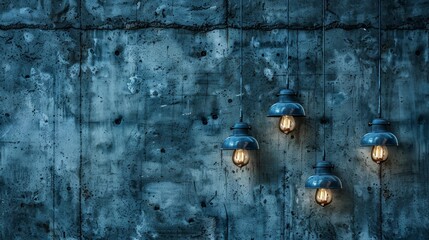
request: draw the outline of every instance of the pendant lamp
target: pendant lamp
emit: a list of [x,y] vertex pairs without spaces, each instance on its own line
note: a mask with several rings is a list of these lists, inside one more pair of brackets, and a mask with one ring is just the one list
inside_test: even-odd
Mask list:
[[243,82],[243,22],[243,5],[242,0],[240,2],[240,121],[234,124],[234,126],[230,128],[233,131],[231,136],[227,137],[223,142],[222,146],[222,150],[233,150],[232,159],[233,163],[240,168],[247,165],[250,161],[253,154],[250,153],[250,151],[259,149],[259,145],[257,140],[248,133],[251,127],[248,123],[243,122]]
[[[278,126],[280,131],[286,134],[288,134],[294,130],[296,126],[295,117],[305,117],[305,112],[303,107],[296,99],[297,95],[294,91],[289,89],[289,31],[287,32],[286,49],[287,75],[287,80],[286,89],[281,89],[278,95],[279,101],[271,106],[268,111],[267,117],[276,117],[280,118]],[[288,13],[287,17],[288,21],[288,26],[290,21],[289,18],[289,0],[288,1]]]
[[315,175],[310,176],[305,183],[305,187],[312,189],[317,189],[315,195],[315,200],[319,205],[323,207],[330,204],[333,200],[333,196],[332,189],[342,189],[342,183],[340,179],[336,176],[332,174],[332,169],[335,167],[331,163],[324,160],[322,161],[318,161],[315,167]]
[[372,127],[372,131],[364,135],[361,140],[361,146],[372,146],[371,157],[373,161],[379,164],[387,160],[388,156],[388,151],[387,146],[398,146],[398,140],[396,136],[392,133],[387,130],[387,126],[391,125],[387,120],[380,118],[376,118],[371,122],[367,124]]
[[381,109],[381,4],[379,0],[379,23],[378,62],[378,118],[373,119],[368,125],[372,127],[372,131],[364,135],[361,139],[361,146],[372,146],[371,159],[378,164],[385,162],[388,158],[388,150],[387,146],[398,146],[399,144],[397,137],[392,133],[387,130],[387,126],[391,123],[387,120],[382,118]]
[[232,135],[225,139],[222,145],[222,150],[234,150],[232,157],[232,160],[235,165],[241,168],[249,163],[251,157],[250,150],[259,150],[259,145],[256,139],[249,134],[249,131],[251,128],[249,124],[240,121],[234,125],[231,129],[233,131]]
[[[332,189],[342,189],[342,183],[340,179],[336,176],[332,174],[332,170],[334,167],[334,165],[327,161],[325,161],[325,152],[326,147],[325,138],[325,126],[323,130],[324,143],[323,144],[324,151],[323,160],[316,163],[315,170],[315,175],[310,176],[305,183],[305,188],[316,189],[315,198],[316,203],[323,207],[327,206],[332,202],[333,198],[333,194]],[[324,101],[323,106],[323,113],[325,117],[326,112],[325,81],[326,83],[325,64],[325,26],[324,22],[325,16],[325,0],[323,0],[323,29],[322,48],[323,70],[323,97]]]
[[305,117],[305,112],[303,107],[296,99],[296,94],[293,90],[287,89],[282,89],[278,95],[279,97],[279,101],[271,106],[268,112],[267,117],[280,117],[279,124],[279,128],[281,132],[287,134],[295,129],[296,123],[294,117]]

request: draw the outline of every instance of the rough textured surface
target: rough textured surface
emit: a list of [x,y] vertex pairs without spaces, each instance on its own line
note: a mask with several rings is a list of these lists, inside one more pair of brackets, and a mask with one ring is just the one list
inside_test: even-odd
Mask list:
[[[231,152],[219,150],[221,143],[230,133],[229,129],[239,118],[240,99],[239,94],[240,33],[239,28],[239,1],[98,1],[94,0],[34,1],[21,0],[0,2],[0,48],[3,56],[0,60],[0,239],[348,239],[380,239],[380,232],[384,239],[425,239],[429,233],[428,187],[429,163],[429,99],[428,52],[429,1],[382,1],[382,115],[392,122],[391,130],[399,137],[400,147],[390,149],[390,158],[382,167],[380,183],[379,167],[369,159],[370,148],[359,147],[360,137],[371,129],[366,125],[377,113],[378,1],[362,2],[327,0],[326,60],[322,62],[322,1],[244,1],[244,78],[243,112],[245,120],[253,126],[252,133],[261,145],[258,158],[242,169],[235,168],[230,159]],[[264,116],[270,105],[278,100],[275,95],[286,83],[288,77],[307,113],[295,132],[286,136],[277,130],[276,120]],[[314,162],[322,157],[325,147],[328,160],[336,165],[335,172],[343,181],[344,188],[334,192],[334,202],[323,209],[313,202],[314,191],[304,188],[304,181],[312,174]],[[323,65],[326,69],[325,82],[323,75]]]

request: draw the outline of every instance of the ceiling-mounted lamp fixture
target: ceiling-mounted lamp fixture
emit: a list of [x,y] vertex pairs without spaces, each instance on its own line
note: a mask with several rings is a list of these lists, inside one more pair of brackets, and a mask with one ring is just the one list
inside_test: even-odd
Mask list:
[[387,146],[398,146],[399,143],[397,137],[392,133],[386,130],[388,125],[389,127],[390,122],[382,118],[381,109],[381,5],[379,0],[379,23],[378,62],[378,118],[376,118],[371,122],[367,125],[372,126],[372,131],[364,135],[361,140],[361,146],[372,146],[371,157],[373,161],[379,164],[387,160],[388,156],[388,151]]
[[234,150],[232,156],[232,160],[234,164],[240,168],[248,164],[251,159],[252,154],[248,151],[259,149],[259,145],[257,140],[249,134],[249,130],[251,129],[250,125],[244,122],[243,121],[243,81],[243,26],[242,28],[243,20],[243,5],[242,0],[240,2],[240,121],[236,123],[231,129],[233,131],[232,135],[225,139],[222,145],[222,150]]
[[330,162],[324,161],[318,161],[315,167],[315,175],[309,177],[306,182],[305,185],[306,188],[317,189],[315,195],[315,200],[319,205],[323,207],[330,204],[333,199],[333,195],[331,189],[342,189],[342,182],[337,176],[333,175],[331,169],[335,167]]
[[[279,101],[271,106],[267,114],[267,117],[280,117],[279,123],[279,127],[280,131],[286,134],[290,133],[294,130],[296,126],[295,117],[305,117],[305,112],[303,107],[296,99],[297,94],[292,90],[289,89],[289,30],[287,33],[286,47],[287,75],[287,81],[286,88],[281,90],[277,96],[279,96]],[[287,1],[288,7],[288,25],[289,23],[289,0]]]

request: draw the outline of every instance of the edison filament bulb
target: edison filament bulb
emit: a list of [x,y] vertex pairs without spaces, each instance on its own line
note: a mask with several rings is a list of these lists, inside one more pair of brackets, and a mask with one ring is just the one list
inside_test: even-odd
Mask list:
[[332,202],[332,198],[333,198],[331,189],[320,188],[316,190],[315,199],[318,204],[323,207],[330,204]]
[[293,116],[287,115],[283,115],[280,119],[279,123],[279,127],[282,132],[286,134],[287,134],[294,130],[296,123],[295,125],[295,120]]
[[236,166],[240,167],[240,168],[248,164],[250,159],[249,153],[248,150],[242,149],[238,149],[234,150],[232,158],[233,162]]
[[373,146],[371,153],[371,156],[372,160],[379,164],[387,160],[388,156],[388,150],[386,146],[378,145],[374,146]]

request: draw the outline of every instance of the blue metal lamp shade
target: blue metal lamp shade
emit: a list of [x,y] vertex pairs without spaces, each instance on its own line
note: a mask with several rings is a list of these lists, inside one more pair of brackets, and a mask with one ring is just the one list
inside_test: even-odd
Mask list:
[[248,133],[251,128],[249,124],[242,122],[238,122],[230,129],[233,130],[233,134],[224,140],[222,146],[222,150],[234,150],[232,157],[233,163],[240,168],[248,164],[250,160],[250,154],[248,150],[259,150],[259,145],[257,140]]
[[259,149],[259,145],[257,140],[249,134],[249,129],[250,131],[251,127],[249,124],[242,122],[237,122],[232,128],[231,126],[231,130],[233,130],[233,134],[225,139],[222,145],[222,149],[225,150],[234,150],[238,149],[253,150],[257,150]]
[[296,98],[296,94],[293,90],[287,89],[282,89],[278,95],[279,97],[279,102],[276,103],[271,106],[268,112],[267,117],[281,117],[285,115],[287,115],[297,117],[305,117],[305,112],[303,106],[296,101],[295,96]]
[[331,169],[335,166],[330,163],[325,161],[318,161],[315,167],[315,175],[309,177],[306,182],[305,185],[306,188],[317,189],[315,196],[315,201],[323,207],[331,203],[333,198],[333,195],[331,189],[342,189],[342,182],[337,176],[333,175]]
[[309,177],[306,182],[305,185],[306,188],[317,189],[317,188],[336,189],[341,189],[342,187],[342,182],[337,176],[333,175],[331,169],[335,167],[330,162],[324,161],[318,161],[315,167],[315,172],[316,174]]
[[283,133],[287,134],[294,130],[296,125],[294,117],[305,117],[305,113],[304,109],[301,104],[299,104],[295,98],[297,94],[293,91],[288,89],[282,89],[278,95],[279,97],[279,101],[271,106],[268,112],[267,117],[280,117],[279,124],[279,128]]
[[387,127],[391,123],[384,119],[378,118],[377,118],[367,125],[372,126],[372,131],[364,135],[361,140],[361,145],[364,146],[374,146],[378,145],[389,146],[398,146],[398,140],[396,136],[392,133],[388,131],[387,132]]
[[391,132],[387,131],[387,126],[391,124],[386,119],[376,118],[368,125],[372,127],[372,131],[364,135],[361,140],[361,146],[373,146],[371,153],[371,157],[373,161],[379,164],[387,160],[388,156],[388,150],[386,146],[398,146],[398,140],[396,136]]

